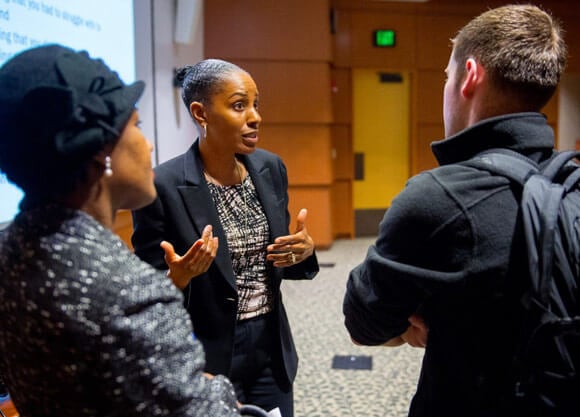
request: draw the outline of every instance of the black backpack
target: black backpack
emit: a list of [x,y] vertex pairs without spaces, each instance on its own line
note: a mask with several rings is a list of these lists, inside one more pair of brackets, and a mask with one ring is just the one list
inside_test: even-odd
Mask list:
[[558,153],[540,167],[533,161],[521,154],[507,149],[490,149],[469,160],[467,164],[509,178],[517,195],[521,195],[519,222],[525,236],[527,264],[526,290],[520,304],[521,327],[513,363],[511,386],[513,390],[512,403],[518,415],[535,416],[580,416],[580,165],[570,160],[580,156],[580,152],[568,151]]

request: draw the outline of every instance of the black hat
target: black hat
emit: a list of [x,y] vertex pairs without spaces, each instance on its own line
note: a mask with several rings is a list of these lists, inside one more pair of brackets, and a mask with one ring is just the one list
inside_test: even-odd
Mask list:
[[0,169],[14,182],[26,191],[36,191],[41,171],[77,169],[103,148],[107,144],[115,142],[120,136],[133,111],[144,89],[144,84],[141,80],[127,86],[101,59],[93,59],[84,51],[79,52],[56,44],[32,48],[14,56],[0,68]]

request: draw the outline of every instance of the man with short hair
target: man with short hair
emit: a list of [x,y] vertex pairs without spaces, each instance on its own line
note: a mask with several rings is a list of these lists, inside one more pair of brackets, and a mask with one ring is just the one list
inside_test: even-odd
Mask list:
[[393,202],[382,221],[376,243],[370,247],[365,261],[351,271],[344,300],[345,325],[356,344],[396,346],[405,343],[426,348],[417,390],[410,407],[409,416],[497,416],[518,415],[512,401],[513,395],[509,374],[517,332],[516,308],[522,289],[525,270],[523,239],[517,228],[518,197],[507,178],[468,166],[465,162],[482,151],[493,148],[509,148],[541,163],[554,155],[554,133],[540,111],[555,91],[566,63],[566,48],[560,26],[548,13],[533,5],[508,5],[484,12],[461,29],[453,40],[453,48],[446,72],[443,109],[446,138],[431,145],[440,166],[415,176]]

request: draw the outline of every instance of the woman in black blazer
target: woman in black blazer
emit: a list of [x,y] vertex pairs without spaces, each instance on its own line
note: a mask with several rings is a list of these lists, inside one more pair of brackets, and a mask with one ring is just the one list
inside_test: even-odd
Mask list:
[[296,374],[298,360],[280,291],[281,279],[312,279],[319,270],[313,242],[305,226],[307,212],[304,208],[297,216],[295,234],[289,234],[290,216],[288,212],[287,178],[286,169],[281,159],[272,153],[256,148],[261,117],[258,112],[258,91],[252,77],[238,66],[221,60],[209,59],[180,70],[178,76],[182,82],[182,98],[201,134],[187,152],[158,166],[155,170],[155,180],[158,196],[154,203],[133,213],[134,229],[132,241],[137,255],[157,268],[165,269],[164,251],[159,247],[162,241],[171,241],[176,252],[198,251],[200,259],[200,276],[173,278],[183,290],[185,305],[193,321],[195,335],[204,344],[207,360],[206,371],[213,374],[227,374],[234,383],[240,402],[256,404],[268,410],[279,407],[283,417],[293,417],[292,384]]

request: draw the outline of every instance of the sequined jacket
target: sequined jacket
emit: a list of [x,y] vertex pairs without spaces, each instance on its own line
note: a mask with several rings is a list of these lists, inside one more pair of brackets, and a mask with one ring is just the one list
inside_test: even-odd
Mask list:
[[120,239],[86,213],[49,206],[21,213],[0,238],[0,369],[16,407],[22,417],[43,416],[204,416],[238,416],[233,388],[228,380],[220,375],[209,381],[202,374],[205,361],[202,345],[192,338],[192,327],[180,293],[165,276],[134,256]]

